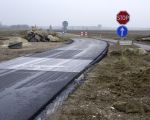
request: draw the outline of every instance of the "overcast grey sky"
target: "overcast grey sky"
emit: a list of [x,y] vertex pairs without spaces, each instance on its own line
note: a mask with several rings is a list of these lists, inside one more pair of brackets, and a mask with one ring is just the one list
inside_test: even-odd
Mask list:
[[10,25],[13,24],[25,24],[34,25],[34,24],[42,26],[54,25],[57,26],[61,25],[61,24],[63,20],[67,20],[69,21],[69,25],[74,26],[79,26],[83,25],[96,26],[100,24],[105,27],[115,27],[120,25],[116,22],[116,14],[121,10],[126,10],[130,13],[131,17],[131,21],[127,24],[127,26],[132,27],[141,27],[150,28],[150,0],[0,0],[0,21],[4,24]]

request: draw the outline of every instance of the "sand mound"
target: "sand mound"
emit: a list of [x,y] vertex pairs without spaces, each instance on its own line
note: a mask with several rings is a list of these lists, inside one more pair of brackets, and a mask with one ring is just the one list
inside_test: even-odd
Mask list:
[[27,40],[20,37],[10,37],[12,38],[8,38],[10,39],[8,40],[3,41],[3,45],[2,43],[1,47],[6,48],[8,47],[9,43],[18,42],[22,42],[23,47],[26,47],[31,45]]

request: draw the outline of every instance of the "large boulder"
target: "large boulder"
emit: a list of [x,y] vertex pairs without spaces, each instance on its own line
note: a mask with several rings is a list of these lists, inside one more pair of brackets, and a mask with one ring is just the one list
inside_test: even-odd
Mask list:
[[23,43],[21,42],[10,42],[8,46],[8,48],[13,49],[21,49],[23,47]]

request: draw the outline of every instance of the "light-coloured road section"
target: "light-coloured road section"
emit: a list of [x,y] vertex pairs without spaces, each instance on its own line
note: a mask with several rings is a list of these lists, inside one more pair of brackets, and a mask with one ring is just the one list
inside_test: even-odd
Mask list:
[[150,51],[150,45],[142,44],[137,43],[133,43],[133,44],[146,50],[146,51]]
[[106,49],[108,46],[106,42],[98,40],[88,39],[74,39],[73,43],[61,48],[56,49],[33,55],[26,57],[22,57],[11,60],[6,62],[0,63],[0,120],[26,120],[30,119],[41,109],[48,103],[67,85],[84,70],[99,57],[103,56],[103,54],[106,54]]
[[[135,42],[133,42],[133,45],[137,46],[144,49],[144,50],[149,51],[150,51],[150,45],[143,44]],[[114,43],[114,44],[118,42],[118,40],[110,39],[104,39],[102,40],[106,41],[110,43]],[[126,41],[126,40],[125,39],[125,41]]]

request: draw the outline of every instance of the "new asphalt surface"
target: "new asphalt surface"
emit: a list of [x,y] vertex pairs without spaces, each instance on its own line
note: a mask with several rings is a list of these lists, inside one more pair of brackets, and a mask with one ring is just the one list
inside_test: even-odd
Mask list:
[[26,57],[21,57],[8,61],[0,63],[0,120],[27,120],[32,118],[34,114],[36,114],[46,103],[52,99],[68,84],[82,71],[94,61],[99,55],[103,53],[107,46],[107,43],[103,41],[91,39],[74,39],[73,43],[61,48],[56,49],[33,55]]

